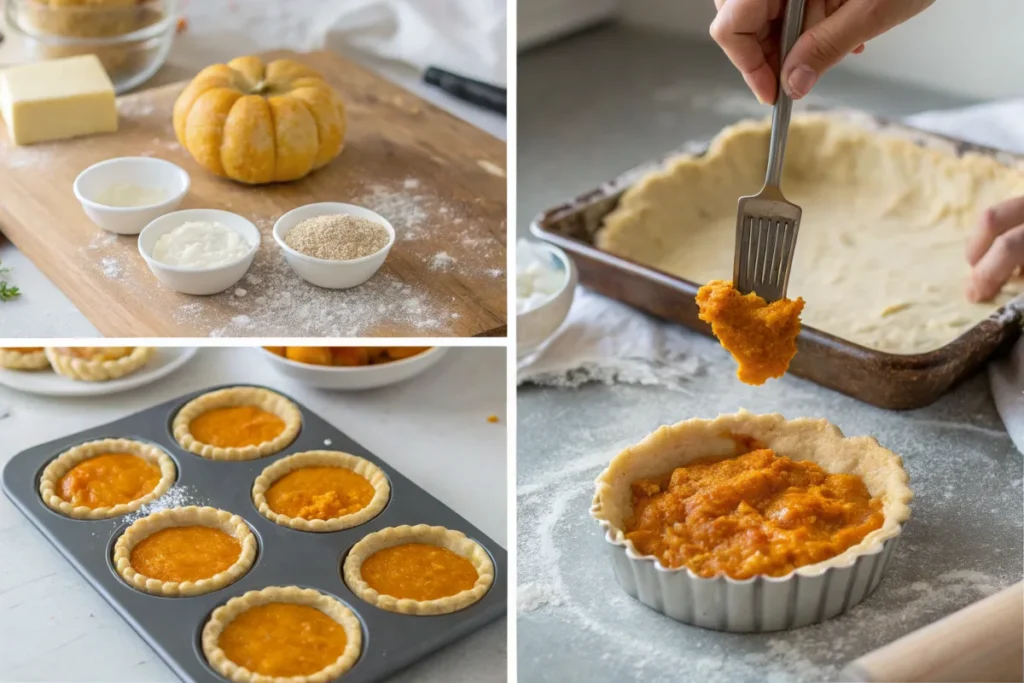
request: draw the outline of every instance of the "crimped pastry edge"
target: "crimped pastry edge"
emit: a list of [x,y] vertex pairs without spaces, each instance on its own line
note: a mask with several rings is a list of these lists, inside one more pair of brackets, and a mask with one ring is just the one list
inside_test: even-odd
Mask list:
[[[199,456],[215,460],[253,460],[268,456],[280,451],[292,443],[300,431],[302,420],[300,411],[292,401],[273,391],[257,387],[231,387],[202,394],[184,405],[175,416],[172,425],[172,431],[175,439],[182,448]],[[273,439],[253,446],[223,448],[204,443],[192,436],[189,427],[192,420],[208,410],[243,405],[251,405],[275,414],[284,421],[285,425],[281,433]]]
[[50,362],[47,357],[45,349],[36,351],[28,352],[15,351],[10,349],[0,349],[0,368],[27,371],[44,370],[50,368]]
[[[115,544],[113,562],[120,576],[131,586],[148,594],[172,597],[196,596],[221,589],[235,582],[250,570],[256,557],[257,543],[255,536],[241,517],[220,509],[210,507],[188,506],[159,511],[137,520],[127,528]],[[130,561],[131,552],[138,542],[159,531],[176,526],[206,526],[228,533],[242,544],[238,559],[227,569],[211,577],[192,582],[168,582],[144,576],[132,567]]]
[[[898,455],[880,445],[874,437],[845,437],[839,428],[824,419],[799,418],[789,421],[780,414],[757,415],[741,409],[737,414],[722,414],[712,420],[697,418],[658,428],[640,442],[617,454],[597,479],[591,514],[600,524],[609,542],[624,549],[631,559],[653,560],[661,571],[686,573],[693,579],[704,579],[685,567],[666,568],[654,556],[640,554],[621,528],[632,510],[630,487],[638,479],[659,476],[699,458],[713,456],[735,457],[742,454],[731,436],[750,437],[790,459],[814,462],[830,473],[850,473],[860,475],[871,495],[883,498],[884,526],[869,533],[861,542],[832,558],[800,567],[783,577],[771,577],[776,583],[796,575],[809,577],[821,575],[831,567],[851,567],[859,556],[881,552],[884,541],[899,535],[910,514],[909,504],[913,496],[908,484],[909,478]],[[739,581],[726,576],[727,581]]]
[[45,351],[46,356],[54,371],[59,374],[74,380],[94,382],[111,381],[135,372],[148,362],[155,353],[155,349],[151,347],[134,347],[130,355],[118,359],[98,361],[71,357],[60,352],[58,348],[48,347]]
[[[385,528],[368,535],[355,544],[345,559],[343,572],[346,585],[361,599],[381,609],[409,615],[439,615],[459,611],[479,601],[489,590],[494,578],[494,565],[488,553],[480,544],[461,533],[439,526],[420,525],[413,526],[406,525]],[[474,566],[479,576],[473,587],[452,596],[426,601],[400,599],[380,593],[369,586],[361,576],[361,568],[364,561],[378,551],[406,543],[425,543],[445,548],[469,560]]]
[[[325,683],[342,675],[354,666],[360,656],[362,648],[362,628],[359,620],[351,609],[339,600],[313,589],[304,589],[294,586],[274,586],[258,590],[254,590],[232,598],[214,610],[202,631],[202,648],[207,660],[216,672],[235,683]],[[345,631],[347,642],[345,650],[336,661],[315,674],[305,676],[277,677],[255,673],[232,662],[219,646],[219,638],[225,627],[239,615],[251,608],[274,602],[294,603],[314,607],[339,623]]]
[[[74,519],[93,520],[109,518],[131,513],[162,496],[170,489],[177,477],[177,470],[174,461],[163,449],[147,443],[126,439],[102,439],[79,444],[61,453],[45,467],[40,479],[39,492],[45,505],[56,512]],[[101,508],[91,508],[84,506],[75,506],[61,498],[56,491],[56,485],[60,478],[76,465],[104,453],[129,453],[158,466],[161,471],[161,479],[150,493],[127,503]]]
[[[278,460],[264,469],[255,481],[252,490],[252,499],[260,514],[279,525],[298,530],[313,532],[330,532],[351,528],[365,523],[376,517],[386,506],[390,497],[390,485],[387,476],[378,466],[363,458],[342,451],[314,450],[297,453]],[[315,466],[341,467],[352,471],[366,479],[375,488],[375,494],[367,506],[355,512],[326,520],[293,517],[273,511],[266,500],[266,493],[275,481],[295,470]]]

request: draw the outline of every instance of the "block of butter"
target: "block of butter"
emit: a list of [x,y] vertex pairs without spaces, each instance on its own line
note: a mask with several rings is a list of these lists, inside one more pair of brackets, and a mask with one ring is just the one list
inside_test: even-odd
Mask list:
[[0,111],[6,124],[9,138],[18,146],[103,132],[116,132],[118,123],[114,87],[97,57],[90,54],[70,58],[46,61],[11,67],[0,71]]

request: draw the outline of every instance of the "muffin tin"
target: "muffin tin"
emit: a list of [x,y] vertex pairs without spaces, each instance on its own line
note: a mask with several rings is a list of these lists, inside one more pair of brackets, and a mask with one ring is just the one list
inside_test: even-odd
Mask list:
[[[248,590],[291,585],[315,589],[341,600],[359,619],[363,628],[363,651],[354,667],[341,678],[346,681],[375,681],[389,675],[506,614],[507,554],[499,545],[393,468],[289,396],[302,413],[303,425],[295,441],[279,453],[252,461],[234,462],[206,460],[180,449],[170,431],[170,423],[179,409],[196,396],[224,387],[210,387],[158,405],[113,422],[37,446],[14,456],[3,470],[3,488],[7,496],[183,681],[208,682],[225,681],[207,663],[200,644],[201,631],[213,610]],[[494,583],[483,599],[456,613],[428,617],[404,615],[380,610],[354,595],[342,579],[342,564],[350,548],[368,534],[386,527],[420,523],[442,526],[465,533],[489,552],[495,567]],[[253,567],[234,584],[201,596],[168,598],[149,595],[130,587],[117,573],[111,561],[115,542],[133,520],[179,496],[186,499],[176,505],[208,505],[241,515],[256,535],[259,547]],[[320,533],[299,531],[280,526],[261,516],[251,501],[252,483],[269,464],[292,453],[318,449],[338,450],[360,456],[381,467],[391,482],[391,500],[378,516],[360,526],[336,532]],[[179,475],[171,490],[151,505],[126,516],[94,521],[67,518],[45,506],[37,490],[43,468],[64,450],[87,441],[116,436],[150,442],[164,449],[174,459]],[[230,476],[237,485],[224,485]]]

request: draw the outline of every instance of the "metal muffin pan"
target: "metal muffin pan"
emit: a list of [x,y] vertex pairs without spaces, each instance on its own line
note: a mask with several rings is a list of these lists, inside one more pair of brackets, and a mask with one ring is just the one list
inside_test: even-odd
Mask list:
[[[948,390],[979,368],[990,356],[1011,345],[1021,334],[1022,306],[1015,299],[940,348],[925,353],[895,354],[872,349],[804,325],[797,340],[798,351],[788,372],[878,407],[897,410],[921,408],[936,401]],[[707,152],[709,142],[691,142],[657,160],[643,164],[594,189],[541,214],[531,223],[531,231],[539,238],[561,247],[573,258],[579,272],[579,282],[597,292],[651,314],[711,336],[710,326],[699,319],[695,298],[700,284],[598,249],[594,238],[627,189],[677,155],[700,156]],[[934,134],[858,111],[825,111],[830,114],[884,134],[908,137],[921,145],[944,149],[961,157],[968,152],[988,156],[1007,166],[1024,169],[1024,156]]]
[[[2,486],[7,496],[72,565],[184,681],[206,683],[225,681],[208,665],[200,644],[200,633],[213,609],[250,590],[289,585],[312,588],[342,600],[360,620],[363,628],[363,649],[357,664],[338,680],[363,682],[379,680],[474,631],[506,614],[507,554],[503,548],[424,490],[291,397],[302,414],[303,425],[296,440],[278,454],[251,461],[235,462],[207,460],[179,448],[169,429],[174,415],[188,400],[222,387],[213,387],[171,400],[116,421],[31,448],[13,457],[3,469]],[[194,597],[159,597],[140,592],[123,581],[112,564],[113,545],[131,520],[145,515],[138,512],[106,520],[85,521],[65,517],[45,506],[37,488],[43,468],[67,448],[88,441],[118,437],[148,441],[164,449],[173,458],[179,474],[173,488],[153,506],[183,490],[188,496],[183,505],[208,505],[240,515],[256,535],[259,547],[254,566],[238,581],[217,591]],[[342,579],[342,564],[350,548],[367,534],[386,527],[419,523],[442,526],[465,533],[488,551],[495,565],[495,579],[488,593],[478,602],[458,612],[437,616],[410,616],[380,610],[354,595]],[[270,464],[287,455],[314,449],[340,450],[362,457],[382,468],[391,483],[391,497],[385,509],[371,521],[350,529],[326,533],[302,532],[280,526],[263,517],[251,502],[251,486],[258,475]],[[272,387],[261,387],[285,395]]]

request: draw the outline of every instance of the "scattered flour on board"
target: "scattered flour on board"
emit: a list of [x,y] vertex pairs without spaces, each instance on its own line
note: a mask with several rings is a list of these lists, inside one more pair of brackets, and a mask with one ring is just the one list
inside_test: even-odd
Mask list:
[[452,266],[456,263],[455,259],[446,252],[442,251],[435,254],[430,261],[430,269],[434,271],[445,271],[450,270]]
[[154,104],[150,101],[139,98],[128,97],[119,99],[117,105],[118,114],[123,117],[132,118],[142,118],[150,116],[154,114],[156,109]]
[[110,279],[120,279],[123,271],[120,263],[113,257],[108,256],[101,259],[100,264],[105,276]]

